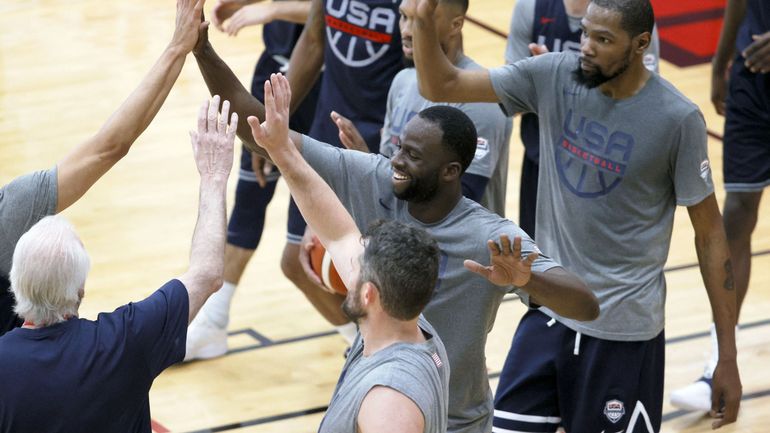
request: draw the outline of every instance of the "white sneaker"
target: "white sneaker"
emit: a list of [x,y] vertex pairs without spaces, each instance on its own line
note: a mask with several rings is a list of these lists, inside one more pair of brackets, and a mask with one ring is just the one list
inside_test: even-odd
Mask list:
[[186,352],[184,360],[185,362],[197,359],[208,359],[223,356],[227,351],[227,332],[226,328],[221,328],[217,326],[209,320],[206,314],[200,312],[194,319],[188,328],[187,337]]
[[683,410],[707,412],[711,409],[711,380],[704,377],[697,381],[672,392],[670,400],[672,405]]

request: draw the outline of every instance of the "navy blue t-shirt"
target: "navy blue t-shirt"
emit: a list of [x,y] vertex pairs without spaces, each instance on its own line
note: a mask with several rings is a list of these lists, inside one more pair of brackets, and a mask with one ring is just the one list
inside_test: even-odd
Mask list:
[[155,378],[166,368],[184,358],[189,304],[187,289],[179,280],[171,280],[145,300],[123,306],[111,313],[100,313],[96,321],[74,318],[52,326],[36,329],[17,328],[0,337],[0,433],[18,432],[89,432],[151,432],[148,392]]
[[380,133],[384,120],[388,92],[393,78],[404,67],[399,26],[399,0],[326,0],[324,4],[325,12],[325,31],[324,72],[316,115],[309,134],[313,138],[340,147],[339,130],[329,117],[332,110],[350,119],[360,132],[372,153],[379,153]]
[[747,47],[753,42],[752,35],[760,35],[770,31],[770,2],[766,0],[748,0],[745,18],[737,36],[737,49],[739,53]]

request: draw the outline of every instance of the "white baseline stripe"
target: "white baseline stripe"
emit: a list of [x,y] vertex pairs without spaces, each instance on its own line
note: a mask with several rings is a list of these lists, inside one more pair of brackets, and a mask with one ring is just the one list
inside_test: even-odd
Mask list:
[[534,423],[540,423],[557,424],[561,422],[561,417],[550,417],[542,416],[526,415],[508,412],[500,410],[494,410],[494,416],[499,418],[523,422]]
[[525,431],[513,430],[505,429],[497,427],[493,427],[492,432],[493,433],[538,433],[536,432],[529,432]]

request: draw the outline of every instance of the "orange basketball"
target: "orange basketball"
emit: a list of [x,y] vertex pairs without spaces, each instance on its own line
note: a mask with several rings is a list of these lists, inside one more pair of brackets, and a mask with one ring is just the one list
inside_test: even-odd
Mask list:
[[320,242],[317,237],[314,237],[314,245],[310,252],[310,256],[311,266],[316,275],[321,279],[325,287],[339,294],[344,295],[347,293],[347,289],[335,268],[330,256]]

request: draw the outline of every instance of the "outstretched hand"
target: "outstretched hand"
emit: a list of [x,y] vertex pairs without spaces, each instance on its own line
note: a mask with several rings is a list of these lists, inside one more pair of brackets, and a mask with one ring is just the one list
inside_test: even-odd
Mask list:
[[227,122],[230,106],[229,101],[223,101],[221,114],[218,113],[220,99],[218,95],[213,97],[211,101],[205,101],[201,106],[199,111],[197,132],[190,131],[192,145],[195,162],[202,179],[211,180],[227,181],[233,162],[233,148],[238,119],[237,113],[232,113],[229,126]]
[[464,265],[467,269],[484,277],[491,282],[499,286],[505,286],[512,285],[518,287],[523,287],[529,282],[531,275],[531,267],[533,263],[537,258],[539,254],[536,252],[529,253],[526,257],[522,257],[521,246],[521,237],[515,237],[512,245],[507,235],[501,235],[499,245],[493,240],[486,241],[490,252],[490,266],[484,266],[479,263],[472,260],[465,260]]
[[332,111],[330,115],[331,119],[339,129],[339,137],[341,142],[347,149],[360,151],[365,153],[369,153],[369,149],[365,141],[352,121],[336,112],[337,111]]
[[202,11],[205,0],[177,0],[177,8],[176,25],[173,37],[172,36],[171,46],[178,46],[183,52],[188,53],[197,45],[199,37],[199,33],[208,27],[208,22],[203,21],[203,15]]
[[281,73],[270,75],[270,80],[266,81],[264,85],[265,113],[265,121],[260,124],[259,119],[253,115],[247,119],[252,131],[252,135],[259,146],[265,149],[273,160],[277,162],[282,152],[294,149],[289,137],[289,119],[291,92],[288,81]]

